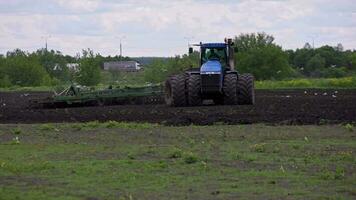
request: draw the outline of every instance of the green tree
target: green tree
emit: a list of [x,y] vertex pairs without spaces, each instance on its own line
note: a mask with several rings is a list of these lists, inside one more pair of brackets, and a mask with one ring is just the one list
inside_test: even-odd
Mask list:
[[34,86],[47,85],[51,84],[51,80],[45,69],[41,65],[37,57],[32,55],[28,55],[28,53],[17,49],[7,53],[6,59],[4,63],[4,74],[6,74],[12,85],[27,86]]
[[306,66],[307,62],[311,59],[310,58],[314,56],[314,50],[309,48],[303,48],[301,49],[297,49],[295,52],[292,65],[297,69],[302,71],[303,74],[305,72],[303,71]]
[[149,82],[156,83],[158,83],[164,81],[169,75],[181,73],[189,68],[198,67],[199,63],[199,53],[197,52],[193,52],[193,53],[189,55],[177,56],[172,58],[164,59],[156,59],[150,64],[144,68],[144,79]]
[[266,33],[262,32],[260,33],[240,34],[237,38],[236,36],[234,40],[235,46],[235,51],[242,52],[248,51],[252,49],[258,48],[262,48],[268,46],[273,45],[274,37],[271,35],[267,35]]
[[101,78],[100,62],[95,58],[98,56],[95,56],[92,50],[88,49],[87,50],[83,50],[82,54],[83,54],[81,58],[80,57],[79,67],[79,71],[78,73],[77,80],[80,84],[90,86],[96,85],[100,82]]
[[325,59],[318,54],[317,54],[311,58],[307,63],[304,69],[304,73],[310,76],[316,77],[320,77],[322,73],[320,73],[324,70],[325,66]]
[[55,78],[64,81],[68,81],[69,79],[69,71],[67,67],[66,66],[67,62],[65,56],[63,56],[61,52],[52,50],[48,51],[45,49],[40,49],[30,55],[37,56],[38,58],[40,63],[46,70],[49,75],[53,78]]
[[3,88],[9,87],[11,86],[11,82],[10,77],[6,74],[5,65],[5,61],[6,61],[4,57],[2,56],[0,56],[0,87]]
[[267,79],[282,79],[291,76],[295,74],[294,70],[291,68],[288,62],[288,54],[283,51],[281,47],[277,46],[274,42],[274,37],[270,35],[263,33],[252,33],[250,34],[241,34],[240,36],[236,37],[234,41],[237,52],[235,57],[237,70],[241,73],[252,73],[256,79],[262,80]]
[[356,71],[356,51],[355,51],[351,53],[349,57],[350,60],[351,70]]

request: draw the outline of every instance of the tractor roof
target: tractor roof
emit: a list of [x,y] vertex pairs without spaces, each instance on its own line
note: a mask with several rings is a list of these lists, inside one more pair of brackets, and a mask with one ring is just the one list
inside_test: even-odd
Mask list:
[[202,42],[201,47],[206,48],[224,48],[226,47],[226,43],[203,43]]

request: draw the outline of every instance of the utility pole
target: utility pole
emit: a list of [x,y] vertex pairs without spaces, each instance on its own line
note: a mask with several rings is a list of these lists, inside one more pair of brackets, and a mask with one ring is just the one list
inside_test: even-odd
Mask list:
[[319,35],[312,35],[308,37],[312,39],[312,48],[315,49],[315,47],[314,42],[316,38],[317,40],[318,36]]
[[120,49],[120,61],[122,59],[123,53],[123,49],[122,40],[126,38],[126,36],[124,35],[120,35],[122,36],[116,36],[116,38],[119,38],[120,46],[119,45]]
[[122,56],[122,43],[120,38],[120,59]]
[[47,42],[48,44],[48,39],[51,38],[51,35],[47,35],[43,36],[40,38],[45,39],[45,50],[47,53],[48,49],[48,45]]

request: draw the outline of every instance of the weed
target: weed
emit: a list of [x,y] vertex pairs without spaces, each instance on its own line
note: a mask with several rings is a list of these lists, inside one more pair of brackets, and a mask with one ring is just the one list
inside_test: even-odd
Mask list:
[[295,151],[296,150],[300,149],[301,146],[298,144],[293,144],[292,147]]
[[98,128],[100,125],[99,121],[95,120],[97,121],[93,121],[84,123],[84,127],[92,129],[93,128]]
[[248,162],[252,162],[257,160],[257,156],[252,154],[248,154],[244,156],[244,160]]
[[197,162],[198,161],[198,157],[194,154],[190,152],[191,153],[187,153],[184,157],[184,162],[187,164],[192,164]]
[[354,152],[350,151],[341,151],[337,153],[335,158],[333,159],[336,160],[351,161],[353,160],[353,156],[352,153]]
[[12,145],[16,145],[20,144],[20,142],[19,137],[15,136],[17,137],[13,138],[10,144]]
[[304,160],[303,158],[304,164],[308,164],[313,160],[313,156],[311,154],[307,153],[304,158]]
[[226,125],[226,123],[222,121],[216,121],[218,122],[214,122],[214,125],[218,126],[225,125]]
[[107,128],[113,128],[117,126],[118,124],[118,122],[117,121],[113,121],[111,120],[107,122],[103,125]]
[[161,159],[158,163],[158,167],[164,169],[168,167],[168,165],[166,161],[162,160]]
[[234,155],[234,159],[239,160],[241,160],[243,158],[243,154],[241,153],[237,153]]
[[266,143],[258,143],[260,144],[255,144],[251,146],[250,147],[250,148],[252,151],[262,153],[266,151]]
[[345,170],[342,168],[338,166],[337,166],[335,170],[335,172],[330,170],[325,169],[321,172],[320,177],[325,180],[339,180],[344,179],[345,175]]
[[170,153],[169,158],[177,159],[175,158],[181,158],[183,154],[183,151],[181,149],[177,148],[176,148]]
[[148,123],[144,123],[126,122],[108,121],[109,122],[102,123],[103,127],[110,128],[117,128],[134,129],[147,129],[152,128],[156,126],[155,124]]
[[132,153],[128,153],[127,157],[131,160],[134,160],[135,159],[135,155]]
[[22,133],[22,129],[17,127],[18,128],[14,128],[12,131],[13,134],[18,135]]
[[345,129],[351,132],[355,131],[354,130],[354,126],[352,124],[348,123],[343,127],[347,128]]
[[280,169],[284,174],[285,172],[285,170],[282,164],[280,167]]
[[39,130],[44,131],[58,131],[58,128],[57,130],[53,124],[43,124],[39,126]]
[[280,148],[277,146],[274,147],[272,152],[275,153],[279,153],[280,152]]
[[345,170],[342,168],[338,166],[337,166],[335,171],[334,178],[335,179],[339,180],[344,178],[345,176]]
[[328,120],[324,119],[320,119],[319,121],[319,125],[324,125],[328,124]]
[[71,127],[72,128],[77,131],[79,131],[83,129],[84,128],[83,124],[72,124]]

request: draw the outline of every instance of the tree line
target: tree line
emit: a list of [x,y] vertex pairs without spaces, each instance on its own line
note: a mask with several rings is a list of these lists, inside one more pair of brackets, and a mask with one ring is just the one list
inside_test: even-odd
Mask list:
[[[0,87],[23,86],[48,86],[59,85],[74,82],[84,85],[90,86],[99,84],[102,80],[101,73],[101,64],[106,61],[125,60],[130,60],[130,58],[117,56],[112,57],[110,56],[105,57],[93,52],[91,49],[86,49],[74,56],[64,55],[59,51],[40,49],[31,53],[18,49],[7,52],[6,55],[0,55]],[[68,67],[68,63],[73,63],[78,66],[74,68]]]
[[[273,36],[265,33],[249,33],[239,35],[234,38],[235,61],[236,69],[241,73],[251,73],[255,76],[257,80],[278,80],[299,77],[339,77],[356,75],[356,50],[344,50],[342,44],[335,46],[326,45],[314,49],[308,42],[302,48],[294,50],[285,50],[280,46],[275,43]],[[59,51],[43,49],[30,53],[19,49],[15,49],[6,53],[6,55],[0,55],[0,87],[23,86],[48,86],[74,82],[84,85],[96,85],[102,82],[101,64],[106,61],[131,60],[133,58],[114,56],[103,56],[89,49],[83,50],[75,56],[64,55]],[[199,52],[196,51],[190,55],[186,54],[169,58],[150,58],[145,60],[148,64],[144,66],[143,78],[148,82],[157,83],[164,81],[167,76],[181,72],[190,68],[194,68],[199,67]],[[67,66],[68,63],[77,63],[78,67],[75,71]]]
[[[242,34],[234,38],[235,63],[237,71],[241,73],[252,73],[257,80],[279,80],[291,78],[322,77],[330,78],[331,77],[337,77],[352,76],[356,74],[356,50],[344,50],[341,43],[334,47],[327,45],[318,48],[314,48],[307,42],[302,49],[290,50],[283,50],[281,46],[277,45],[273,36],[265,33],[250,33],[248,34]],[[157,60],[146,68],[147,73],[146,80],[157,82],[163,81],[166,76],[172,74],[180,72],[189,68],[191,63],[198,67],[199,59],[199,55],[196,51],[193,55],[186,55],[173,58]]]

